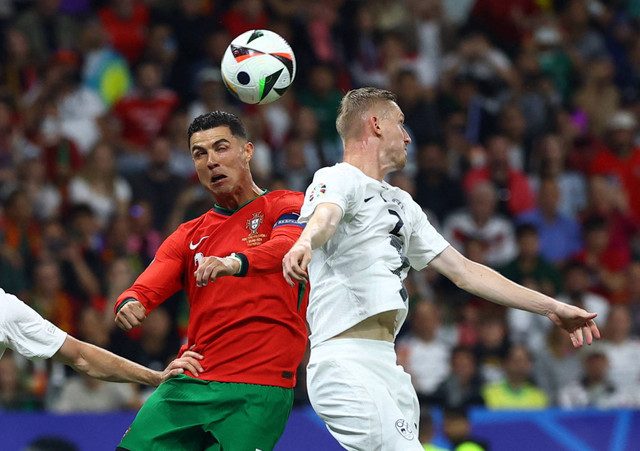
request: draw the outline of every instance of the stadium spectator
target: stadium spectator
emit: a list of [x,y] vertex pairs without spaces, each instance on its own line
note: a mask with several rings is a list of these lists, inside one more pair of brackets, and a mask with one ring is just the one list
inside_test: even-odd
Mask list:
[[69,201],[71,205],[86,204],[92,209],[100,226],[105,227],[114,217],[127,213],[131,198],[131,188],[127,181],[117,173],[115,151],[107,142],[100,142],[92,150],[88,156],[84,167],[69,181]]
[[[588,62],[589,70],[584,72],[585,79],[582,87],[578,89],[574,95],[573,101],[577,108],[581,110],[587,114],[589,127],[592,132],[598,137],[602,137],[607,129],[610,128],[610,119],[621,106],[621,101],[619,89],[614,83],[615,73],[615,67],[608,56],[600,56],[596,59]],[[574,2],[575,3],[585,3],[583,2]]]
[[514,345],[509,350],[504,363],[505,377],[504,381],[489,383],[483,387],[483,394],[487,408],[493,409],[541,409],[547,407],[548,399],[544,392],[533,385],[530,381],[532,374],[533,357],[528,349],[521,345]]
[[580,408],[593,407],[606,409],[609,408],[620,407],[622,399],[616,388],[608,379],[608,372],[609,368],[607,354],[601,347],[597,347],[586,350],[582,356],[584,363],[584,376],[575,380],[570,383],[563,386],[559,391],[558,402],[559,406],[566,408]]
[[518,248],[518,256],[507,264],[499,269],[502,274],[518,283],[544,293],[550,296],[555,297],[560,291],[562,287],[560,274],[541,254],[537,229],[532,225],[524,223],[516,228],[516,236]]
[[504,318],[489,309],[485,309],[481,314],[480,324],[478,334],[478,340],[473,350],[477,361],[481,379],[485,383],[491,383],[500,381],[505,378],[504,369],[504,363],[511,345],[507,327]]
[[[180,193],[187,186],[184,178],[173,171],[171,166],[172,152],[171,143],[167,137],[159,136],[152,141],[149,150],[149,165],[141,172],[132,174],[128,179],[132,192],[132,199],[133,203],[146,202],[150,211],[146,213],[153,218],[152,228],[163,233],[171,233],[166,228],[168,217]],[[184,147],[184,135],[180,144]]]
[[538,387],[544,391],[547,396],[550,405],[558,405],[559,398],[564,388],[573,382],[581,379],[584,373],[583,366],[580,354],[567,342],[566,335],[563,331],[556,328],[545,328],[546,336],[546,345],[539,348],[533,353],[534,361],[532,377]]
[[605,217],[599,216],[592,216],[585,221],[583,226],[584,236],[584,249],[574,257],[575,260],[586,265],[590,273],[590,289],[608,298],[612,298],[624,288],[624,270],[630,261],[630,254],[623,249],[610,248],[609,244],[611,240],[611,230]]
[[417,147],[421,147],[441,137],[441,120],[436,97],[433,91],[429,91],[420,86],[416,72],[407,68],[400,68],[393,78],[393,91],[397,93],[399,105],[405,113],[405,123],[411,136]]
[[0,360],[0,410],[5,412],[34,410],[41,407],[41,401],[34,396],[28,388],[25,378],[13,357],[12,352],[8,352]]
[[44,63],[55,51],[74,48],[77,41],[78,27],[77,21],[59,11],[60,1],[38,0],[28,9],[19,15],[15,23],[18,29],[20,29],[28,41],[32,53],[38,63]]
[[132,0],[111,0],[108,5],[102,8],[98,12],[99,18],[114,48],[126,58],[130,65],[135,65],[141,56],[146,44],[148,27],[150,22],[149,11],[145,3]]
[[468,194],[468,206],[458,212],[451,214],[445,221],[443,228],[443,235],[458,251],[463,251],[464,245],[468,238],[475,238],[485,244],[485,259],[487,264],[493,267],[499,267],[510,261],[515,257],[517,250],[513,226],[507,219],[496,213],[497,202],[495,189],[491,183],[485,181],[476,183]]
[[514,170],[524,171],[526,165],[528,165],[529,156],[531,152],[529,138],[526,134],[527,129],[527,125],[522,108],[516,103],[508,103],[502,107],[497,118],[499,132],[503,135],[508,142],[509,148],[508,154],[509,164]]
[[427,402],[438,406],[444,409],[466,409],[473,406],[484,406],[484,401],[481,390],[482,382],[478,369],[476,359],[472,349],[464,347],[457,346],[450,352],[450,365],[451,371],[448,377],[440,384],[432,395],[426,398]]
[[537,208],[526,211],[516,216],[515,220],[519,224],[528,224],[534,227],[538,233],[540,255],[549,262],[555,265],[561,265],[577,254],[583,249],[580,226],[576,220],[559,212],[560,189],[556,179],[552,178],[544,178],[540,183]]
[[441,327],[442,323],[441,310],[431,301],[425,300],[418,303],[415,307],[411,322],[412,326],[408,336],[398,341],[398,364],[404,367],[411,376],[413,384],[419,397],[428,399],[435,392],[438,387],[450,374],[450,359],[452,343],[447,341]]
[[600,295],[590,291],[591,277],[589,267],[579,261],[569,261],[563,270],[564,290],[558,297],[559,301],[578,306],[597,313],[599,320],[602,324],[606,324],[610,309],[610,305],[607,299]]
[[4,59],[2,67],[0,69],[0,84],[10,97],[17,100],[21,98],[27,92],[38,82],[38,66],[36,62],[28,40],[23,31],[16,27],[8,27],[4,34],[4,45],[0,47],[4,47],[3,55]]
[[417,171],[415,176],[416,200],[420,206],[434,214],[438,222],[442,224],[445,218],[457,210],[463,208],[465,204],[465,197],[459,182],[449,175],[449,164],[446,151],[439,142],[431,142],[419,148],[417,158]]
[[587,206],[587,186],[585,174],[568,168],[566,164],[567,153],[559,134],[546,134],[535,144],[532,156],[530,181],[534,191],[539,194],[543,179],[551,178],[557,181],[559,191],[558,208],[558,213],[569,218],[576,218]]
[[606,143],[608,148],[602,151],[596,156],[591,164],[590,173],[596,175],[602,175],[611,180],[611,182],[619,185],[626,196],[630,210],[636,218],[640,218],[640,149],[635,142],[635,134],[637,130],[637,120],[631,112],[625,111],[617,111],[608,116]]
[[604,331],[602,345],[609,364],[608,377],[616,390],[629,394],[635,390],[640,380],[640,342],[637,337],[631,335],[631,319],[629,308],[623,305],[614,305],[611,309]]
[[151,61],[144,61],[137,66],[135,89],[119,100],[113,108],[112,113],[118,124],[113,126],[120,129],[117,138],[117,147],[124,151],[119,162],[122,169],[140,169],[148,161],[147,146],[167,128],[172,113],[178,105],[179,99],[175,93],[163,86],[162,72],[159,64]]
[[494,135],[486,139],[486,164],[467,173],[463,182],[464,188],[468,193],[479,181],[489,181],[494,185],[497,192],[498,206],[498,212],[511,217],[535,207],[535,199],[524,173],[513,168],[509,162],[509,142],[503,135]]

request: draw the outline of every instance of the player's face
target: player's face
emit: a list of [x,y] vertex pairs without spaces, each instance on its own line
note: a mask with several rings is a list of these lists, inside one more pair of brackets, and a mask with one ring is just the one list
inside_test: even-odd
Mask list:
[[407,160],[407,154],[406,149],[411,140],[404,126],[404,115],[398,105],[394,102],[389,102],[385,113],[382,117],[380,123],[383,133],[384,144],[382,148],[383,153],[380,158],[384,165],[389,168],[389,172],[402,169],[405,167]]
[[243,188],[245,184],[251,184],[251,176],[249,166],[249,162],[253,153],[253,144],[232,135],[229,126],[222,126],[197,132],[192,135],[190,141],[190,148],[200,183],[215,196],[234,193]]

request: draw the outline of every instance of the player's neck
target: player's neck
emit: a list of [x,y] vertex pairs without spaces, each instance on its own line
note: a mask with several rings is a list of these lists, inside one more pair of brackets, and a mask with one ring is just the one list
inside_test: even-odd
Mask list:
[[388,172],[381,164],[378,157],[378,152],[365,141],[363,142],[349,143],[345,145],[344,152],[344,157],[343,161],[361,170],[367,176],[377,180],[382,181]]
[[249,186],[245,185],[240,186],[234,191],[227,193],[220,193],[214,196],[216,206],[231,211],[235,211],[261,195],[266,191],[260,188],[252,181]]

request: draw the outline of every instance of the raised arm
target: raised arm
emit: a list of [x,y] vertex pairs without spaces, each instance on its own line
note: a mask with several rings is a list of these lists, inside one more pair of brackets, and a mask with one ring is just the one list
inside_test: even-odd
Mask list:
[[54,359],[72,367],[78,372],[99,379],[114,382],[130,382],[156,386],[173,376],[180,374],[187,370],[197,376],[198,372],[203,370],[198,360],[203,359],[201,355],[190,350],[183,353],[181,357],[171,362],[163,372],[155,371],[116,355],[104,349],[76,339],[68,335],[61,347],[53,357]]
[[329,203],[321,203],[316,207],[312,216],[296,242],[282,260],[283,266],[283,274],[288,284],[294,286],[296,282],[304,282],[307,278],[306,272],[308,264],[311,258],[312,250],[321,246],[327,242],[333,235],[342,217],[342,210],[337,204]]
[[594,321],[596,314],[587,312],[580,308],[559,302],[545,295],[515,283],[489,268],[468,259],[450,246],[430,262],[430,266],[448,278],[460,288],[478,296],[498,304],[531,312],[546,316],[555,324],[569,332],[574,347],[581,347],[584,342],[583,332],[588,345],[592,343],[593,337],[600,338],[600,333]]

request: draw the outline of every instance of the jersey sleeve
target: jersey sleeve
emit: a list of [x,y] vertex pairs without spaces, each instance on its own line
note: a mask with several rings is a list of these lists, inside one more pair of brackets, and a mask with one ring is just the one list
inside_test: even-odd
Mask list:
[[429,222],[427,216],[419,205],[412,200],[410,204],[413,226],[409,244],[407,257],[408,257],[412,268],[419,270],[424,269],[430,261],[446,249],[449,245],[448,241],[439,233],[435,229]]
[[249,276],[282,272],[282,259],[299,237],[304,227],[299,221],[299,214],[303,199],[303,193],[290,192],[280,197],[272,207],[270,213],[274,219],[273,229],[269,240],[260,245],[235,254],[242,260],[242,271],[236,276]]
[[148,313],[157,307],[173,294],[183,288],[183,277],[185,266],[184,250],[188,248],[185,243],[183,229],[179,228],[163,242],[156,254],[154,259],[137,279],[131,288],[122,293],[118,298],[114,308],[116,313],[123,302],[130,298],[137,300],[145,307]]
[[362,198],[357,180],[357,178],[350,174],[339,165],[320,169],[315,174],[312,183],[307,189],[300,216],[300,222],[308,222],[317,206],[322,203],[332,203],[337,205],[342,209],[343,218],[349,219],[351,217],[355,216],[357,206],[359,205],[358,199]]
[[35,311],[16,297],[0,290],[0,308],[4,310],[0,316],[0,328],[5,336],[3,340],[7,346],[27,358],[34,360],[51,358],[61,347],[67,337],[67,333],[63,331],[42,317]]

